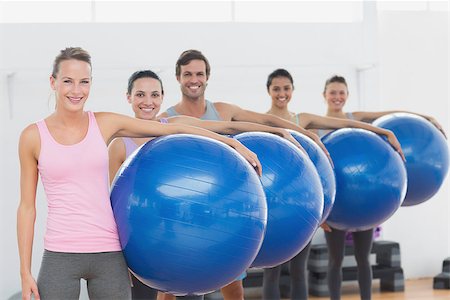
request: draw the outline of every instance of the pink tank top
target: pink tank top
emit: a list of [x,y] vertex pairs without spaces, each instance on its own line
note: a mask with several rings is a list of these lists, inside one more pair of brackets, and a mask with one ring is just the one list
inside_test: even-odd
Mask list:
[[61,145],[52,137],[44,120],[37,122],[41,141],[41,148],[38,161],[38,168],[47,197],[48,209],[47,226],[44,241],[45,249],[57,252],[82,253],[90,253],[116,251],[121,250],[117,229],[110,203],[108,175],[108,153],[107,148],[99,129],[93,112],[88,112],[89,120],[88,132],[82,141],[73,145]]

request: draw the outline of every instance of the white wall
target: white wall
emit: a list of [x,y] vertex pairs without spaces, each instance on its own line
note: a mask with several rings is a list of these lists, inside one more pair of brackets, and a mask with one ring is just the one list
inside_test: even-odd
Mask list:
[[136,69],[151,68],[159,71],[167,90],[166,107],[178,101],[179,97],[178,88],[174,79],[174,67],[176,60],[181,52],[189,48],[200,49],[208,58],[212,66],[212,73],[207,95],[211,98],[244,104],[243,106],[264,111],[270,101],[264,88],[267,75],[277,67],[287,67],[296,77],[296,97],[301,100],[293,102],[293,109],[297,109],[310,107],[319,113],[323,112],[320,93],[325,78],[334,72],[345,73],[349,78],[350,82],[355,81],[355,66],[359,65],[365,58],[362,52],[362,41],[363,31],[360,24],[258,24],[214,23],[210,24],[170,23],[154,24],[50,24],[4,24],[5,40],[12,42],[4,48],[6,66],[2,68],[18,70],[18,76],[39,78],[50,71],[52,61],[59,49],[71,45],[80,45],[91,52],[93,59],[94,69],[93,104],[96,99],[110,95],[115,96],[115,101],[103,101],[98,109],[113,109],[125,90],[127,77]]
[[[388,110],[401,108],[434,116],[444,127],[449,134],[449,44],[448,12],[430,12],[426,13],[414,12],[385,12],[379,16],[379,27],[381,100],[376,108]],[[397,241],[401,244],[402,264],[407,277],[415,277],[434,276],[441,272],[442,260],[450,255],[450,201],[449,183],[448,176],[444,185],[434,197],[421,205],[410,207],[402,207],[384,226],[384,238]]]
[[[124,96],[128,76],[135,70],[149,68],[160,71],[166,91],[165,108],[179,100],[179,89],[174,77],[174,64],[179,54],[186,49],[195,48],[204,52],[213,67],[207,93],[208,98],[236,103],[243,107],[263,112],[268,109],[270,101],[265,89],[266,76],[277,67],[284,67],[293,73],[296,87],[292,110],[324,114],[325,108],[321,95],[325,79],[336,72],[348,77],[351,95],[347,110],[403,108],[436,116],[448,129],[448,92],[445,87],[448,83],[447,33],[446,24],[449,17],[405,14],[398,15],[384,14],[372,19],[371,23],[335,24],[300,24],[187,23],[111,24],[0,24],[1,49],[0,62],[0,101],[1,135],[4,145],[0,148],[3,159],[0,181],[3,198],[0,215],[2,230],[0,298],[4,299],[20,289],[19,270],[15,228],[16,212],[19,196],[19,179],[17,145],[20,132],[29,123],[44,117],[52,111],[48,81],[53,59],[61,48],[68,46],[81,46],[89,50],[93,57],[94,81],[88,109],[131,113]],[[448,180],[438,195],[427,203],[414,208],[402,208],[385,226],[384,237],[401,243],[403,264],[407,277],[433,276],[438,273],[443,259],[449,255]],[[33,273],[37,276],[42,253],[46,206],[41,186],[37,196],[38,216],[33,261]],[[8,73],[13,73],[8,92],[6,77]],[[374,68],[358,73],[357,69],[370,65]],[[379,31],[379,44],[373,35]],[[405,31],[409,32],[408,37],[399,38]],[[417,74],[414,81],[409,80],[411,74]],[[12,108],[8,101],[8,93],[12,100]],[[424,243],[430,248],[424,253]],[[379,51],[374,51],[372,47],[379,47]],[[376,27],[377,19],[382,23]]]

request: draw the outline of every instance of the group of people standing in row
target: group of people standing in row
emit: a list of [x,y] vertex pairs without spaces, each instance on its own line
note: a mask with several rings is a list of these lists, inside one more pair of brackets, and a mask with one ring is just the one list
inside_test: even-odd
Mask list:
[[[135,114],[134,118],[114,113],[85,111],[84,107],[89,95],[91,84],[91,58],[88,52],[78,47],[62,49],[54,62],[50,83],[56,98],[56,109],[50,116],[26,127],[21,134],[19,144],[21,195],[17,216],[17,224],[23,299],[31,299],[32,293],[36,299],[79,299],[81,278],[87,280],[88,292],[90,299],[153,299],[157,292],[143,284],[129,273],[122,253],[109,198],[109,185],[123,162],[136,148],[156,136],[180,133],[188,133],[209,137],[225,143],[237,150],[261,175],[261,165],[256,155],[234,139],[221,135],[250,131],[264,131],[279,135],[300,146],[286,129],[291,129],[309,136],[328,154],[319,137],[330,130],[346,127],[362,128],[385,136],[398,153],[404,158],[399,142],[392,132],[366,123],[394,111],[345,113],[343,109],[349,94],[345,78],[335,75],[326,81],[323,93],[328,108],[325,116],[291,112],[288,107],[294,91],[294,81],[288,70],[278,69],[269,74],[266,85],[272,106],[265,114],[254,112],[229,103],[207,101],[204,95],[210,74],[210,66],[206,57],[198,50],[187,50],[181,54],[176,64],[176,78],[180,85],[182,97],[180,102],[159,114],[164,96],[163,84],[158,75],[150,70],[137,71],[129,78],[126,96]],[[43,184],[49,204],[42,263],[36,282],[31,272],[31,263],[36,213],[36,190],[39,175]],[[328,281],[331,299],[340,299],[341,269],[344,252],[345,232],[330,227],[325,223],[321,225],[324,230],[329,251]],[[369,258],[372,242],[373,229],[353,233],[361,298],[370,300],[372,276]],[[311,243],[289,262],[291,278],[291,299],[307,299],[306,263]],[[264,270],[263,299],[280,299],[279,285],[280,266]],[[244,299],[243,281],[245,273],[220,289],[225,300]],[[174,295],[158,292],[157,299],[175,299]],[[441,130],[441,126],[431,117],[422,115]],[[204,296],[185,296],[191,299]]]

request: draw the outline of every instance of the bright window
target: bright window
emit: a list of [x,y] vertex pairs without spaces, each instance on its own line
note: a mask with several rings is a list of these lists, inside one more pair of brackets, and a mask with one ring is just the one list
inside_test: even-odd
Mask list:
[[449,11],[449,4],[447,0],[422,1],[392,1],[384,0],[377,2],[377,9],[381,11]]
[[71,1],[66,0],[42,1],[31,0],[29,1],[0,1],[0,23],[62,23],[95,22],[123,22],[132,23],[137,22],[141,23],[158,22],[274,22],[283,23],[287,22],[300,23],[360,22],[363,18],[363,1],[359,0],[347,1],[216,1],[124,1],[87,0]]
[[69,23],[88,22],[92,20],[92,6],[91,1],[63,1],[0,1],[0,23]]
[[363,18],[363,8],[362,1],[236,1],[235,18],[237,22],[292,22],[309,23],[360,22]]

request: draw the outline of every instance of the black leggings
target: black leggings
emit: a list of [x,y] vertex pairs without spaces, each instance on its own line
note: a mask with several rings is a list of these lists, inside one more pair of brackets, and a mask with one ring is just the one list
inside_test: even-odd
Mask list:
[[[132,277],[133,286],[131,292],[132,290],[132,300],[153,300],[157,299],[157,290],[150,287],[144,284],[140,281],[132,274],[130,273]],[[176,299],[191,300],[203,300],[205,296],[201,295],[197,296],[198,295],[195,295],[191,296],[182,296],[176,297]]]
[[[342,268],[342,263],[344,256],[345,244],[345,237],[346,231],[343,231],[332,228],[332,232],[325,232],[325,236],[328,248],[329,257],[328,268],[328,284],[330,295],[330,299],[335,300],[339,300],[341,296]],[[370,264],[369,257],[372,246],[373,236],[373,228],[365,231],[352,232],[353,238],[355,256],[358,268],[358,280],[361,299],[366,300],[371,300],[372,274],[372,270]]]
[[130,272],[130,277],[131,275],[133,285],[131,289],[132,295],[132,300],[155,300],[157,296],[157,290],[154,289],[146,285],[139,280]]
[[[308,293],[306,273],[306,266],[310,250],[311,242],[309,242],[302,251],[289,261],[289,270],[291,281],[291,299],[299,300],[308,299]],[[263,299],[270,300],[276,300],[280,299],[280,295],[279,282],[281,270],[281,265],[275,267],[264,269],[263,286]]]

